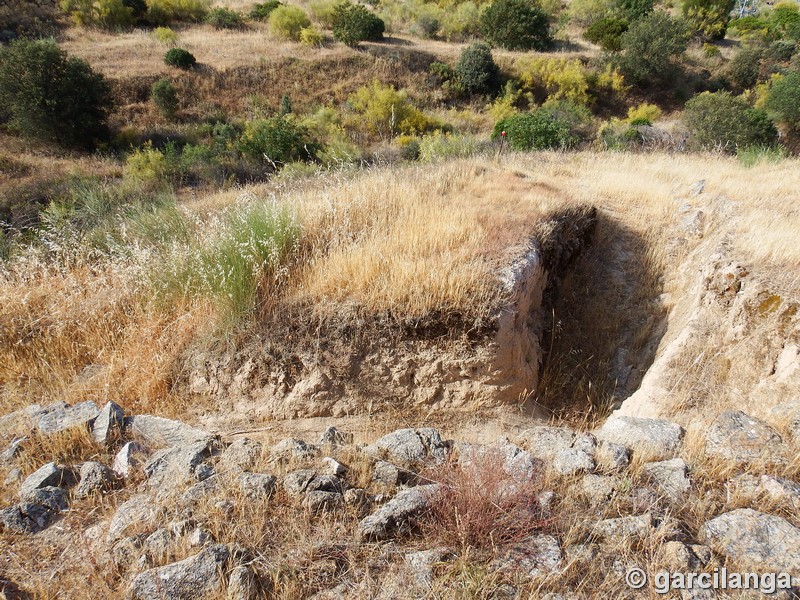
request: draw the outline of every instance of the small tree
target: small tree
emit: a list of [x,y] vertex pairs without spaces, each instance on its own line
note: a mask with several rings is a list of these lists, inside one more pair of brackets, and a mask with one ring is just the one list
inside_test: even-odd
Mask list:
[[385,25],[382,20],[364,7],[346,0],[334,8],[332,32],[335,39],[349,46],[354,46],[363,41],[378,41],[384,38]]
[[675,67],[675,62],[684,52],[687,46],[687,32],[684,24],[663,12],[655,12],[633,23],[628,31],[622,34],[621,39],[622,54],[617,59],[618,65],[627,81],[635,83],[650,83],[672,77]]
[[735,0],[683,0],[683,15],[691,30],[705,40],[718,40],[724,38],[730,18],[730,14],[734,7]]
[[604,50],[610,52],[616,52],[622,50],[621,40],[622,34],[628,30],[629,26],[627,20],[620,18],[611,16],[607,16],[595,22],[587,28],[583,35],[586,40],[598,45]]
[[544,50],[553,42],[550,35],[548,15],[526,0],[496,0],[485,9],[481,16],[481,32],[486,40],[493,45],[512,50]]
[[165,117],[169,118],[173,117],[178,107],[178,101],[176,89],[168,79],[162,78],[153,84],[151,91],[151,97],[156,107]]
[[477,42],[464,49],[455,67],[455,72],[460,88],[467,93],[490,93],[496,91],[499,81],[499,70],[493,59],[490,46],[483,42]]
[[300,41],[301,29],[309,27],[311,23],[306,13],[300,7],[282,5],[271,11],[268,19],[272,32],[279,37],[294,41]]
[[738,51],[729,64],[727,70],[727,76],[728,80],[741,90],[749,89],[756,85],[759,76],[760,68],[760,62],[763,54],[763,50],[756,46],[745,46]]
[[206,16],[205,21],[213,26],[217,29],[236,29],[241,28],[245,25],[242,17],[239,13],[223,7],[219,7],[211,10]]
[[498,138],[504,131],[510,147],[515,150],[525,151],[529,150],[564,149],[573,145],[575,141],[570,132],[570,125],[556,116],[553,112],[541,109],[532,113],[520,114],[509,117],[498,122],[495,126],[492,138]]
[[705,92],[694,97],[686,103],[684,117],[694,142],[698,147],[706,149],[721,149],[728,152],[735,152],[737,148],[746,148],[752,146],[769,146],[777,140],[777,131],[764,110],[751,108],[745,100],[726,91],[713,93]]
[[274,10],[283,4],[278,0],[267,0],[267,2],[255,4],[249,13],[249,17],[254,20],[261,21],[266,21],[273,10]]
[[653,11],[654,0],[616,0],[615,5],[617,11],[626,17],[630,21],[635,21],[649,14]]
[[29,137],[58,142],[65,145],[87,147],[107,133],[106,124],[107,115],[113,104],[110,87],[102,75],[94,72],[87,63],[77,58],[69,57],[52,41],[31,41],[21,40],[0,51],[0,115],[6,115],[10,127]]
[[266,161],[275,164],[285,163],[295,160],[306,160],[314,158],[319,146],[311,140],[308,130],[299,124],[290,116],[279,115],[268,119],[255,121],[248,123],[239,141],[238,148],[246,156],[259,161]]
[[165,64],[186,70],[193,68],[196,64],[196,60],[193,54],[184,49],[178,48],[172,48],[165,53],[164,60]]
[[796,72],[790,72],[783,76],[777,76],[768,93],[765,105],[766,110],[773,114],[777,120],[789,124],[792,128],[800,129],[800,73]]

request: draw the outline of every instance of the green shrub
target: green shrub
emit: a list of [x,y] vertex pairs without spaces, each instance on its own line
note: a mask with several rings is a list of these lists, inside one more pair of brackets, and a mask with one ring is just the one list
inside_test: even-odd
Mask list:
[[444,11],[440,31],[443,36],[450,41],[458,41],[477,36],[480,32],[480,11],[477,4],[471,0],[460,3],[453,9]]
[[771,26],[783,36],[796,40],[800,39],[800,9],[795,2],[781,2],[772,9],[768,16]]
[[105,137],[107,115],[113,104],[110,87],[102,75],[94,72],[87,63],[77,58],[69,57],[52,41],[34,41],[18,40],[0,51],[0,115],[6,115],[9,127],[29,137],[58,142],[67,146],[90,147],[97,138]]
[[677,61],[683,54],[687,46],[687,32],[684,23],[662,12],[654,12],[631,24],[630,29],[621,36],[622,53],[617,59],[617,64],[627,80],[633,83],[651,83],[669,78],[673,75]]
[[698,35],[703,39],[710,40],[718,40],[724,38],[730,18],[730,14],[734,7],[735,0],[683,0],[682,13],[691,31]]
[[750,15],[734,19],[729,22],[728,30],[739,35],[749,36],[754,34],[764,36],[768,34],[770,27],[770,23],[766,20],[760,17]]
[[661,109],[657,105],[646,103],[646,102],[638,105],[638,106],[629,108],[627,116],[627,122],[632,125],[640,125],[644,124],[651,125],[661,117],[662,113]]
[[764,110],[751,108],[745,100],[726,91],[713,93],[705,92],[694,97],[686,103],[684,117],[696,146],[705,149],[718,149],[733,153],[739,148],[761,145],[772,145],[777,137],[777,131]]
[[71,16],[78,25],[87,26],[96,26],[111,29],[130,27],[134,22],[134,14],[132,9],[124,4],[123,0],[61,0],[60,5],[63,11]]
[[165,117],[169,118],[173,117],[178,107],[178,101],[176,89],[168,79],[162,78],[153,84],[151,91],[151,97],[156,107]]
[[172,48],[165,53],[164,60],[165,64],[186,70],[193,68],[196,64],[196,60],[193,54],[186,50],[181,48]]
[[309,3],[309,9],[312,16],[323,28],[333,28],[335,9],[341,0],[311,0]]
[[364,129],[371,135],[384,139],[390,138],[399,134],[416,135],[425,133],[438,128],[438,123],[425,115],[410,102],[405,91],[397,91],[392,85],[384,85],[377,81],[373,81],[372,85],[359,88],[350,97],[348,101],[351,106],[359,116],[355,121],[360,129]]
[[572,0],[567,9],[567,14],[569,22],[583,28],[588,26],[615,11],[614,0]]
[[444,12],[439,6],[432,4],[424,4],[419,10],[414,23],[411,28],[412,32],[425,39],[430,39],[435,37],[441,29],[442,20]]
[[323,34],[319,30],[312,26],[301,29],[300,38],[301,44],[311,47],[320,47],[323,45],[325,38]]
[[54,37],[60,28],[59,17],[55,3],[51,1],[5,0],[0,3],[0,43],[13,40],[19,37],[33,38]]
[[354,46],[363,41],[377,41],[382,39],[385,29],[385,25],[383,21],[364,7],[346,0],[335,7],[333,19],[333,35],[335,39],[349,46]]
[[650,14],[653,10],[654,0],[615,0],[615,8],[631,22],[638,20]]
[[778,164],[787,158],[787,152],[782,146],[753,146],[745,148],[738,148],[736,154],[740,163],[746,167],[752,167],[765,164]]
[[217,29],[236,29],[241,28],[245,25],[242,17],[239,13],[223,7],[219,7],[211,10],[205,17],[205,22],[213,26]]
[[589,100],[589,73],[587,69],[579,59],[544,57],[537,57],[521,58],[518,64],[519,79],[524,89],[531,91],[538,100],[551,99],[566,99],[579,104],[586,104]]
[[604,50],[611,52],[621,51],[621,35],[629,29],[627,20],[612,16],[607,16],[595,22],[584,32],[583,36],[586,40],[598,45]]
[[173,22],[199,22],[203,20],[208,12],[212,0],[147,0],[147,4],[148,8],[146,18],[150,23],[158,25],[167,25]]
[[554,149],[565,149],[572,146],[576,141],[571,134],[569,124],[559,119],[550,112],[541,109],[534,112],[515,115],[498,122],[494,127],[493,138],[497,139],[505,131],[507,142],[512,149],[520,151]]
[[797,45],[795,41],[786,39],[788,40],[776,40],[764,51],[764,58],[768,61],[775,63],[784,63],[790,61],[797,49]]
[[419,143],[419,160],[425,162],[455,158],[464,158],[476,155],[484,149],[484,144],[474,135],[455,134],[439,132],[435,132],[422,137]]
[[283,4],[278,0],[269,0],[262,3],[256,3],[249,13],[249,17],[253,20],[260,21],[264,21],[268,20],[270,13]]
[[775,116],[776,120],[787,123],[795,128],[800,128],[800,72],[791,72],[781,76],[775,76],[767,96],[765,104],[766,110]]
[[176,46],[178,42],[178,35],[171,28],[167,27],[156,27],[153,32],[153,37],[159,42],[166,45],[172,46]]
[[726,73],[728,80],[741,90],[749,89],[756,85],[759,77],[760,67],[760,62],[763,55],[763,50],[756,46],[744,46],[736,53],[727,68]]
[[548,16],[539,8],[526,0],[496,0],[484,10],[481,16],[481,32],[486,40],[493,45],[512,50],[543,50],[550,46],[552,42],[550,34]]
[[460,87],[466,93],[488,94],[493,92],[497,89],[499,82],[499,70],[493,59],[490,46],[482,41],[472,44],[463,50],[455,66],[454,72]]
[[290,116],[279,115],[271,118],[248,122],[238,144],[238,149],[244,155],[259,162],[265,161],[275,167],[292,161],[313,159],[318,151],[318,147],[310,137],[308,130],[297,122]]
[[270,14],[268,19],[271,30],[276,36],[293,41],[299,41],[301,30],[310,26],[311,24],[309,19],[305,12],[299,7],[282,5],[274,9]]

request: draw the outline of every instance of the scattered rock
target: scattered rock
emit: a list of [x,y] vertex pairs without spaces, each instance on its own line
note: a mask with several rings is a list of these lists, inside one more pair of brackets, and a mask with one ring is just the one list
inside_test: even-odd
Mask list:
[[0,525],[4,528],[11,531],[19,533],[36,533],[46,528],[54,519],[56,515],[52,510],[40,504],[29,502],[23,502],[19,504],[0,511]]
[[630,465],[632,452],[629,448],[623,445],[604,441],[600,443],[595,453],[595,458],[598,464],[603,468],[607,470],[617,472],[624,471]]
[[787,479],[774,477],[769,475],[762,475],[756,488],[756,494],[765,497],[773,502],[785,504],[792,507],[796,510],[800,511],[800,484]]
[[165,446],[184,446],[203,441],[207,441],[213,438],[212,433],[190,426],[183,422],[150,415],[136,415],[126,419],[126,425],[130,433],[140,437],[147,443],[156,447]]
[[357,508],[361,508],[367,505],[368,499],[364,489],[358,488],[353,488],[345,491],[343,495],[344,502],[346,506]]
[[154,562],[161,563],[167,560],[169,557],[173,541],[171,533],[167,528],[159,528],[149,535],[142,544],[142,548],[149,558]]
[[406,555],[405,559],[410,568],[416,582],[419,587],[425,590],[429,590],[433,582],[433,570],[436,565],[444,562],[455,555],[451,548],[441,547],[433,549],[422,551],[413,552]]
[[334,510],[342,506],[343,502],[342,494],[335,492],[313,490],[307,493],[302,502],[302,507],[312,513],[315,514],[322,512]]
[[764,460],[770,462],[782,462],[785,458],[785,447],[779,434],[765,422],[754,418],[740,411],[725,411],[714,421],[706,433],[705,446],[706,454],[739,463],[750,463],[755,461]]
[[0,464],[9,464],[22,452],[23,444],[27,439],[28,437],[22,436],[14,439],[8,445],[0,454]]
[[494,565],[495,569],[506,569],[523,572],[530,577],[536,577],[550,573],[555,572],[561,564],[562,556],[561,546],[555,537],[548,535],[534,535],[523,542],[514,546],[505,557],[498,560]]
[[313,445],[308,444],[302,440],[292,438],[288,438],[280,441],[271,448],[270,452],[272,459],[282,462],[298,461],[313,458],[319,455],[320,451],[318,447]]
[[223,470],[240,471],[252,471],[255,467],[263,451],[263,447],[261,443],[247,438],[239,438],[229,445],[222,453],[220,459],[220,466]]
[[334,448],[348,445],[353,442],[353,434],[342,432],[333,426],[329,426],[322,434],[319,441],[319,445],[328,445]]
[[151,496],[144,494],[139,494],[133,496],[118,507],[109,525],[108,541],[113,542],[123,537],[128,529],[133,526],[150,526],[155,525],[163,514],[163,509],[155,502]]
[[537,426],[527,430],[519,436],[519,443],[526,448],[532,457],[552,465],[556,472],[563,475],[570,475],[582,472],[593,471],[595,467],[594,453],[596,448],[596,441],[593,435],[582,433],[578,433],[570,429],[561,427]]
[[50,486],[38,488],[20,495],[23,502],[43,506],[55,514],[68,509],[68,492],[62,488]]
[[706,542],[714,551],[725,555],[735,562],[738,567],[764,572],[788,572],[794,574],[800,572],[800,529],[780,517],[763,513],[747,508],[741,508],[721,515],[707,522],[701,530]]
[[337,477],[341,477],[345,475],[347,471],[346,467],[331,457],[326,457],[322,459],[321,464],[320,473],[323,475],[327,475]]
[[537,496],[537,502],[544,516],[550,516],[553,511],[553,506],[557,497],[556,492],[549,490],[541,491]]
[[644,465],[644,470],[649,476],[666,495],[672,499],[676,500],[689,491],[691,485],[688,476],[688,467],[682,458],[676,458],[671,460],[648,463]]
[[399,468],[392,464],[383,460],[379,460],[374,464],[372,479],[375,483],[385,486],[392,487],[401,483],[401,472]]
[[92,426],[92,438],[99,444],[107,445],[114,439],[115,435],[121,432],[124,422],[124,410],[118,405],[112,401],[108,401],[104,406],[96,417]]
[[653,460],[663,460],[672,458],[680,446],[685,432],[678,424],[664,419],[652,419],[612,415],[595,433],[598,440],[621,445],[631,448],[636,453]]
[[192,530],[188,537],[188,542],[191,547],[202,547],[215,542],[215,541],[211,533],[202,527],[197,527]]
[[396,533],[404,531],[408,526],[411,518],[420,514],[429,508],[434,501],[439,497],[443,490],[442,486],[438,484],[419,486],[402,491],[378,510],[361,521],[358,526],[358,533],[361,539],[370,540],[384,540]]
[[467,444],[463,443],[458,446],[458,464],[463,469],[477,469],[476,476],[495,477],[498,469],[502,470],[510,479],[517,483],[529,482],[540,474],[543,469],[543,462],[535,458],[528,452],[505,439],[488,446]]
[[132,470],[143,463],[139,457],[143,458],[147,452],[146,448],[142,445],[136,442],[126,442],[116,456],[112,468],[115,473],[122,477],[128,477],[132,474]]
[[276,478],[271,475],[258,473],[242,472],[239,477],[239,487],[248,499],[256,501],[263,501],[269,499],[274,491],[276,483]]
[[287,474],[283,481],[283,486],[288,495],[297,498],[309,492],[318,491],[334,492],[340,494],[344,492],[346,488],[344,482],[335,476],[321,475],[310,469],[304,469]]
[[164,597],[173,600],[194,600],[222,588],[221,572],[230,555],[228,548],[223,545],[208,546],[198,554],[181,561],[162,567],[147,570],[136,576],[130,586],[130,596],[137,600],[150,600]]
[[259,588],[257,579],[252,569],[247,566],[240,565],[233,568],[229,576],[227,590],[227,600],[256,600],[259,596]]
[[80,471],[80,480],[78,485],[75,490],[75,498],[85,498],[97,492],[103,491],[114,488],[118,480],[115,472],[99,462],[89,461],[82,464]]
[[8,472],[4,480],[3,484],[7,486],[11,486],[18,483],[22,481],[23,477],[23,473],[21,468],[17,467],[12,467]]
[[696,545],[687,545],[679,541],[668,541],[662,545],[658,557],[658,562],[662,567],[671,572],[680,572],[699,571],[710,559],[710,549],[704,546]]
[[557,454],[552,464],[555,471],[562,475],[572,475],[584,472],[590,472],[595,469],[596,463],[591,453],[579,448],[570,448],[561,451]]
[[615,491],[618,480],[612,476],[606,476],[587,474],[582,478],[582,491],[584,495],[593,506],[605,504],[610,500]]
[[365,448],[365,452],[376,457],[382,458],[401,466],[410,468],[419,466],[427,457],[439,461],[445,460],[449,452],[449,445],[443,442],[438,431],[431,428],[412,429],[408,428],[394,431],[380,438],[373,444]]
[[75,480],[73,473],[68,469],[53,462],[44,465],[26,478],[20,487],[20,495],[24,496],[36,489],[49,486],[64,487],[68,487],[74,484]]
[[650,533],[653,522],[650,514],[635,516],[629,516],[604,520],[597,523],[593,529],[593,533],[601,540],[618,544],[629,544],[638,541],[644,540]]
[[145,474],[150,481],[151,485],[160,486],[167,481],[172,485],[185,482],[193,479],[200,481],[208,478],[214,472],[199,468],[214,454],[215,446],[210,439],[194,442],[184,445],[179,445],[157,451],[150,459],[144,468]]
[[111,558],[112,562],[118,571],[123,573],[128,571],[135,565],[141,554],[144,540],[146,536],[141,535],[135,536],[128,536],[114,543],[111,549]]
[[98,415],[100,411],[92,401],[86,401],[73,406],[69,406],[65,404],[59,405],[54,405],[51,410],[40,416],[37,425],[38,429],[44,434],[49,435],[70,429],[74,427],[83,426],[88,428],[91,423]]

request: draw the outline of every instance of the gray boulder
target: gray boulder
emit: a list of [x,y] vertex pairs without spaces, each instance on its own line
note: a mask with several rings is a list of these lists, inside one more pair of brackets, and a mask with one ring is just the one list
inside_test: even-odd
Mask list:
[[147,454],[147,448],[137,442],[132,441],[124,444],[117,454],[112,467],[113,471],[118,475],[122,477],[129,477],[132,473],[133,469],[141,465],[143,457]]
[[27,437],[23,436],[13,439],[8,445],[0,454],[0,464],[11,464],[19,455],[22,451],[24,442],[27,441]]
[[536,577],[557,571],[561,563],[563,555],[559,541],[555,537],[548,535],[534,535],[521,543],[514,546],[505,557],[495,562],[494,567],[498,569],[511,570],[524,573],[527,577]]
[[84,498],[96,493],[112,489],[117,486],[117,476],[115,472],[99,462],[87,461],[81,465],[80,472],[80,480],[75,490],[75,498]]
[[688,492],[691,486],[688,476],[688,467],[682,458],[676,458],[671,460],[647,463],[644,466],[644,470],[651,479],[665,495],[671,499],[676,500]]
[[348,445],[353,442],[353,434],[351,433],[342,432],[334,426],[329,426],[322,434],[319,441],[319,445],[328,445],[334,448]]
[[247,498],[254,501],[263,501],[269,499],[273,493],[276,485],[276,478],[271,475],[258,473],[242,472],[238,479],[240,489]]
[[303,499],[301,504],[303,508],[313,514],[334,510],[343,506],[343,498],[342,494],[335,492],[318,490],[314,490],[307,493]]
[[63,466],[51,462],[42,466],[24,480],[20,487],[20,495],[24,496],[29,493],[38,488],[51,486],[60,487],[68,487],[74,484],[75,480],[72,471]]
[[612,415],[595,433],[596,438],[601,441],[617,444],[631,448],[635,454],[654,460],[665,460],[673,457],[681,444],[685,433],[682,427],[675,423],[664,419],[652,419]]
[[774,477],[769,475],[762,475],[755,490],[756,494],[776,503],[782,503],[793,508],[793,509],[800,512],[800,484],[790,480],[783,478]]
[[299,461],[313,458],[318,456],[320,452],[319,448],[314,445],[305,443],[305,441],[293,438],[288,438],[278,442],[270,450],[271,458],[276,461],[285,463],[295,461]]
[[364,540],[384,540],[395,534],[406,530],[412,517],[419,515],[430,508],[432,504],[441,496],[444,488],[438,484],[420,486],[404,490],[375,512],[361,520],[358,526],[358,536]]
[[168,598],[172,600],[195,600],[222,588],[223,583],[221,573],[230,556],[230,552],[226,546],[218,544],[207,547],[199,553],[179,562],[145,571],[136,576],[130,586],[129,593],[133,600],[152,600],[156,598]]
[[150,459],[144,467],[145,474],[150,481],[151,485],[159,486],[168,480],[171,484],[182,483],[193,480],[204,480],[214,473],[200,467],[214,454],[216,447],[210,439],[200,441],[192,442],[186,445],[179,445],[157,451]]
[[800,529],[781,517],[767,514],[743,507],[721,515],[707,522],[702,528],[701,533],[705,541],[714,551],[730,558],[738,567],[763,572],[788,572],[794,575],[800,572]]
[[725,411],[713,422],[706,433],[705,440],[705,450],[708,455],[743,464],[764,460],[770,462],[783,462],[786,457],[786,450],[781,437],[775,430],[766,423],[750,416],[740,411]]
[[206,431],[191,426],[183,422],[150,415],[136,415],[126,419],[126,425],[130,433],[141,438],[147,443],[155,447],[164,446],[184,446],[197,442],[210,440],[214,436]]
[[65,404],[53,405],[50,410],[39,417],[37,427],[41,433],[48,435],[60,432],[75,427],[82,426],[88,428],[92,422],[98,415],[100,411],[92,401],[86,401],[73,406],[69,406]]
[[108,401],[104,406],[96,417],[92,426],[92,438],[99,444],[108,444],[113,440],[114,436],[120,433],[124,424],[124,410],[118,405],[112,401]]
[[48,527],[56,517],[56,513],[51,510],[47,507],[37,503],[29,502],[23,502],[6,509],[0,510],[0,530],[6,529],[6,530],[18,533],[36,533]]
[[35,504],[46,508],[52,512],[56,513],[67,510],[69,501],[68,492],[62,488],[50,486],[35,489],[21,495],[23,503]]
[[255,467],[262,453],[263,447],[261,443],[247,438],[239,438],[230,444],[222,453],[220,457],[220,468],[224,470],[233,471],[252,471]]
[[238,565],[232,569],[228,579],[227,592],[227,600],[256,600],[259,596],[259,589],[257,577],[251,567],[242,565]]
[[650,534],[653,523],[652,516],[648,514],[636,516],[630,516],[608,519],[601,521],[595,525],[592,532],[595,536],[604,541],[619,544],[629,544],[643,540]]
[[398,485],[401,481],[401,470],[393,464],[382,460],[379,460],[374,464],[372,478],[373,482],[386,486],[392,487]]
[[337,477],[328,475],[320,475],[315,470],[309,469],[295,471],[288,474],[284,477],[283,484],[284,489],[289,496],[297,498],[309,492],[318,491],[335,492],[341,494],[346,490],[346,484]]
[[321,462],[320,474],[338,477],[344,476],[347,472],[347,468],[332,457],[324,457]]
[[571,475],[583,472],[592,472],[595,468],[594,454],[596,449],[596,440],[591,434],[579,433],[568,428],[545,426],[537,426],[526,430],[518,438],[519,443],[529,452],[531,456],[551,465],[556,472],[563,475]]
[[405,559],[414,577],[417,586],[423,590],[429,590],[433,582],[434,570],[435,566],[446,561],[455,555],[452,549],[443,547],[433,549],[413,552],[406,555]]
[[475,476],[481,476],[484,470],[487,477],[491,478],[496,476],[495,470],[499,469],[514,482],[519,483],[529,482],[543,471],[543,462],[533,457],[530,453],[511,443],[505,438],[491,445],[474,445],[462,443],[458,447],[458,463],[461,468],[475,471]]
[[365,448],[365,452],[377,458],[381,458],[404,467],[412,468],[418,466],[428,458],[438,461],[445,460],[449,452],[449,445],[444,442],[437,430],[429,428],[412,429],[408,428],[394,431],[380,438],[375,442]]
[[138,494],[119,505],[109,524],[108,541],[113,542],[123,537],[130,528],[136,526],[141,526],[145,527],[154,525],[159,522],[164,513],[163,508],[150,496],[146,494]]
[[631,449],[623,445],[609,442],[600,442],[595,453],[595,458],[599,466],[605,470],[618,472],[623,471],[630,466],[632,454]]
[[588,474],[583,477],[581,484],[583,495],[587,498],[592,506],[603,505],[607,503],[614,494],[619,481],[616,477]]

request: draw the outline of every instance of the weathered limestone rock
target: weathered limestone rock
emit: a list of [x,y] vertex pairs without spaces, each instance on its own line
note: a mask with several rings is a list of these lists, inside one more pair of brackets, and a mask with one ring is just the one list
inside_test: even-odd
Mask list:
[[256,600],[259,596],[259,588],[257,579],[252,569],[247,566],[240,565],[233,568],[229,576],[227,590],[227,600]]
[[495,470],[500,469],[513,481],[517,483],[529,482],[541,473],[544,468],[544,463],[540,460],[533,457],[530,453],[511,443],[505,438],[491,445],[474,445],[463,443],[458,445],[458,464],[463,469],[478,469],[480,474],[480,470],[486,471],[486,477],[495,477]]
[[111,489],[117,485],[117,476],[115,472],[99,462],[87,461],[81,465],[80,472],[80,480],[78,485],[75,490],[75,498],[84,498],[98,492]]
[[333,492],[341,494],[345,491],[346,487],[345,483],[337,477],[326,475],[320,475],[315,471],[311,469],[306,469],[295,471],[288,474],[284,477],[283,484],[284,489],[290,497],[298,498],[304,494],[314,491],[320,491]]
[[707,544],[716,552],[728,556],[739,567],[764,572],[788,572],[794,575],[800,572],[800,529],[781,517],[763,513],[747,508],[741,508],[721,515],[707,522],[701,531]]
[[183,422],[150,415],[136,415],[126,419],[126,425],[130,434],[140,437],[147,443],[156,447],[165,446],[185,446],[197,442],[210,440],[213,436],[208,432],[191,426]]
[[22,452],[24,442],[28,439],[24,436],[14,438],[0,454],[0,464],[11,464],[18,455]]
[[68,492],[62,488],[50,486],[35,489],[22,495],[22,499],[23,503],[35,504],[46,508],[54,513],[57,513],[68,509]]
[[358,533],[361,539],[368,540],[382,540],[406,529],[411,518],[418,515],[427,510],[443,491],[442,485],[437,484],[420,486],[404,490],[375,512],[362,520],[358,526]]
[[67,487],[74,484],[75,479],[73,474],[70,470],[63,466],[56,465],[53,461],[44,465],[26,478],[20,487],[20,495],[24,496],[36,489],[49,486],[62,487]]
[[650,514],[635,516],[630,516],[608,519],[601,521],[595,525],[593,532],[599,539],[609,542],[623,544],[629,544],[634,542],[643,540],[650,534],[652,525],[652,518]]
[[156,503],[152,497],[146,494],[139,494],[132,497],[118,507],[109,524],[108,541],[113,542],[124,536],[129,528],[136,525],[151,526],[157,524],[163,514],[163,508]]
[[652,462],[644,465],[644,470],[657,485],[662,492],[671,499],[676,500],[689,491],[691,485],[688,476],[688,467],[682,458],[676,458],[668,461]]
[[148,450],[142,445],[136,442],[126,442],[117,454],[112,468],[115,473],[122,477],[128,477],[132,474],[132,470],[136,467],[142,464],[142,460]]
[[373,468],[373,473],[372,480],[376,483],[391,487],[398,485],[401,481],[401,470],[396,466],[388,462],[381,460],[377,460]]
[[424,590],[429,590],[433,582],[433,570],[436,564],[443,563],[454,555],[453,549],[444,547],[440,547],[433,549],[409,553],[405,557],[406,562],[409,566],[417,585]]
[[4,528],[11,531],[19,533],[36,533],[46,528],[54,519],[56,514],[47,507],[40,504],[29,502],[23,502],[19,504],[0,511],[0,531]]
[[424,460],[429,458],[438,461],[446,460],[449,450],[449,446],[443,442],[438,431],[431,428],[412,429],[408,428],[394,431],[380,438],[373,444],[364,449],[367,453],[404,467],[415,467],[420,465]]
[[683,572],[696,571],[700,569],[708,563],[711,557],[710,549],[704,546],[698,545],[687,545],[679,541],[668,541],[661,548],[658,555],[658,563],[664,568],[671,572]]
[[173,600],[195,600],[221,588],[223,584],[221,573],[231,554],[226,546],[219,544],[207,547],[198,554],[181,561],[161,567],[147,570],[136,576],[130,586],[129,593],[134,600],[150,600],[163,597]]
[[247,438],[239,438],[230,444],[222,453],[220,457],[220,468],[223,470],[229,470],[252,471],[260,457],[264,448],[261,443]]
[[334,448],[348,445],[353,442],[353,433],[342,432],[334,426],[329,426],[322,434],[319,441],[319,445],[329,445]]
[[548,535],[534,535],[523,542],[514,546],[505,557],[495,562],[494,567],[498,569],[508,569],[516,571],[521,571],[530,577],[536,577],[554,572],[559,568],[563,556],[559,541],[555,537]]
[[594,471],[595,465],[594,455],[596,448],[596,440],[591,434],[579,433],[568,428],[544,426],[535,426],[519,435],[519,443],[529,452],[532,457],[551,465],[557,473],[564,475],[572,475],[577,473]]
[[274,445],[270,450],[272,459],[282,462],[286,462],[302,460],[313,458],[319,455],[320,451],[318,447],[314,445],[308,444],[304,441],[299,439],[287,438]]
[[630,464],[632,452],[629,448],[623,445],[604,441],[599,444],[595,453],[595,459],[600,467],[609,471],[619,472],[627,469]]
[[166,528],[163,527],[156,530],[146,537],[142,544],[142,548],[148,557],[155,562],[163,562],[168,559],[173,543],[173,538],[171,532]]
[[774,477],[769,475],[762,475],[756,488],[756,494],[768,499],[773,502],[785,504],[792,507],[796,510],[800,510],[800,484],[787,479]]
[[167,480],[172,484],[181,483],[192,480],[204,480],[214,473],[200,468],[214,453],[215,447],[211,440],[206,439],[183,445],[178,445],[157,451],[150,459],[144,468],[145,473],[152,485],[158,485]]
[[781,462],[785,460],[786,454],[786,449],[779,434],[765,422],[754,418],[740,411],[725,411],[714,421],[706,433],[705,448],[709,455],[739,463],[750,463],[755,461],[764,460],[770,462]]
[[685,432],[678,424],[664,419],[652,419],[613,415],[594,433],[598,440],[621,445],[631,448],[635,454],[654,460],[663,460],[672,458],[680,446]]
[[314,514],[322,512],[335,510],[343,505],[343,497],[341,493],[319,490],[314,490],[308,492],[303,499],[302,503],[302,507],[308,511]]
[[593,506],[605,504],[610,500],[614,493],[618,482],[617,477],[588,474],[583,476],[582,485],[582,491],[584,495]]
[[121,431],[124,425],[124,409],[112,401],[108,401],[104,406],[96,417],[92,426],[92,438],[99,444],[107,444],[112,441],[113,437]]
[[276,483],[276,478],[271,475],[258,473],[242,472],[239,477],[239,487],[247,498],[254,501],[263,501],[269,499],[274,491]]
[[321,462],[320,474],[337,477],[341,477],[345,475],[347,471],[346,467],[331,457],[324,457]]
[[39,417],[37,424],[38,429],[43,433],[48,435],[60,432],[75,427],[81,426],[88,427],[91,423],[98,415],[100,411],[92,401],[87,401],[71,406],[65,404],[59,405],[54,405],[51,410]]

